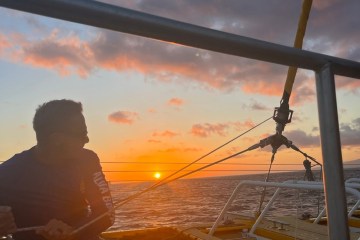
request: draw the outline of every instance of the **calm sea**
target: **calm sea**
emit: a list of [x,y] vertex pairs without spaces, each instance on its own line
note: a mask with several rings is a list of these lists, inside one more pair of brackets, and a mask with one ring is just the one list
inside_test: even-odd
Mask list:
[[[110,230],[122,229],[123,230],[167,226],[183,226],[213,222],[216,218],[227,201],[229,197],[237,185],[241,180],[257,180],[264,181],[266,176],[263,174],[256,175],[236,176],[228,177],[182,180],[178,180],[171,183],[148,192],[122,206],[116,210],[116,222]],[[296,215],[300,216],[305,213],[316,216],[318,212],[318,204],[322,210],[324,203],[324,196],[322,192],[317,191],[284,189],[268,214],[271,216],[282,215]],[[263,187],[246,187],[238,196],[232,205],[229,211],[232,212],[253,215],[258,208]],[[114,201],[125,198],[151,186],[153,183],[141,182],[143,183],[112,183],[111,186]],[[270,181],[278,182],[282,182],[286,180],[303,180],[304,176],[304,171],[299,172],[281,173],[271,174]],[[345,170],[345,178],[360,177],[360,169],[353,170]],[[275,188],[268,188],[265,200],[268,200],[274,192]],[[348,205],[351,206],[355,204],[355,199],[348,195]],[[315,172],[316,176],[319,176],[318,172]]]

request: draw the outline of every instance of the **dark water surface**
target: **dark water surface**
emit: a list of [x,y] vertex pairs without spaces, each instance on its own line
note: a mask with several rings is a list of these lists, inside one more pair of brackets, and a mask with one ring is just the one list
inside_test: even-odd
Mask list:
[[[214,222],[233,191],[240,181],[245,180],[255,180],[264,181],[266,176],[264,174],[254,175],[238,176],[215,178],[180,180],[176,181],[148,192],[122,206],[116,210],[116,221],[114,225],[110,230],[121,229],[123,230],[167,226],[190,225]],[[318,212],[318,204],[321,210],[324,204],[324,195],[320,191],[284,189],[269,212],[269,216],[284,215],[296,215],[300,216],[304,213],[308,213],[315,217]],[[238,194],[229,211],[230,212],[253,215],[258,208],[263,187],[249,187],[244,188],[242,192]],[[145,182],[140,183],[112,183],[111,188],[114,201],[125,198],[151,186],[153,183]],[[288,180],[303,180],[304,176],[304,171],[299,172],[283,173],[275,173],[270,176],[270,181],[277,182],[282,182]],[[356,177],[360,177],[360,170],[345,170],[345,179]],[[276,188],[268,188],[264,206],[274,192]],[[348,196],[348,206],[351,207],[356,201],[352,196]],[[319,176],[318,172],[314,173]]]

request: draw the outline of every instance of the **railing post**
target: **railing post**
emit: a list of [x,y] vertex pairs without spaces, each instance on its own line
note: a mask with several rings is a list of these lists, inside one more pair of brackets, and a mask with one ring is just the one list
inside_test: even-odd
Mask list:
[[330,63],[329,63],[316,73],[316,83],[320,129],[322,156],[323,156],[325,195],[327,209],[329,240],[349,240],[349,229],[347,223],[347,210],[343,171],[342,158],[338,119],[336,97],[334,74]]

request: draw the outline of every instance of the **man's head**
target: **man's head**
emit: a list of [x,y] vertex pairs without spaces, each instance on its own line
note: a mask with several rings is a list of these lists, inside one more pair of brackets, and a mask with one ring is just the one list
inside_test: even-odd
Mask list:
[[77,151],[83,147],[89,140],[87,134],[87,129],[82,112],[82,104],[71,100],[62,99],[64,100],[55,100],[44,103],[37,108],[33,121],[33,127],[36,133],[38,145],[43,148],[63,150],[65,155],[68,152]]

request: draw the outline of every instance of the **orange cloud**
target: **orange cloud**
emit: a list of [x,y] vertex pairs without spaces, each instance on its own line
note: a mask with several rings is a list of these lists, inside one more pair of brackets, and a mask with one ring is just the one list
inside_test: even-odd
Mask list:
[[43,39],[37,40],[30,40],[20,33],[16,33],[8,34],[9,37],[5,37],[4,35],[0,35],[0,55],[6,51],[7,54],[6,59],[11,59],[12,61],[21,62],[37,67],[47,68],[56,71],[61,75],[69,75],[73,73],[77,74],[82,77],[87,77],[90,72],[95,68],[93,54],[92,56],[92,51],[89,47],[88,42],[80,40],[78,37],[74,36],[58,37],[58,30],[53,30],[49,36]]
[[166,153],[183,152],[198,152],[202,150],[201,148],[194,148],[188,147],[182,148],[172,147],[174,148],[169,148],[161,150],[159,150],[159,152]]
[[92,51],[89,47],[87,42],[82,41],[77,37],[72,36],[61,38],[57,38],[57,32],[55,31],[47,38],[37,42],[30,42],[23,47],[23,61],[34,66],[47,68],[56,70],[62,75],[68,75],[74,72],[82,77],[86,77],[94,67]]
[[177,136],[180,134],[169,130],[166,130],[162,132],[155,132],[151,135],[154,137],[172,137]]
[[169,153],[178,152],[182,150],[179,148],[166,148],[168,149],[160,150],[158,151],[160,152],[165,153]]
[[290,106],[298,106],[305,103],[313,102],[317,98],[316,97],[315,76],[305,76],[305,75],[301,73],[299,74],[298,72],[293,88],[290,99]]
[[190,131],[191,134],[195,136],[202,137],[207,137],[211,135],[212,134],[216,134],[221,136],[225,136],[226,135],[226,131],[229,127],[228,124],[220,124],[222,123],[215,124],[206,123],[202,124],[197,124],[193,125]]
[[251,128],[255,126],[255,123],[254,122],[250,120],[247,120],[243,122],[235,122],[231,123],[235,128],[236,130],[240,130],[247,129]]
[[151,108],[147,110],[149,111],[147,112],[152,113],[157,113],[156,109],[152,108]]
[[184,100],[183,100],[179,98],[171,98],[168,102],[169,105],[180,106],[184,104]]
[[1,33],[0,36],[0,56],[6,48],[10,47],[10,43],[6,36],[2,35]]
[[354,93],[359,93],[360,86],[360,82],[358,79],[354,79],[340,76],[337,76],[336,79],[336,84],[337,88],[341,88],[346,89]]
[[233,122],[219,123],[213,124],[209,123],[199,124],[194,124],[189,132],[193,135],[199,137],[207,137],[213,134],[215,134],[221,136],[225,136],[227,135],[227,131],[232,129],[236,131],[247,129],[251,128],[252,127],[256,125],[250,120],[247,120],[243,122]]
[[128,124],[130,125],[134,123],[134,122],[138,117],[139,116],[138,113],[134,112],[124,111],[118,111],[109,115],[108,118],[109,121],[121,124]]
[[186,147],[188,148],[184,148],[183,151],[188,152],[198,152],[204,150],[202,148],[190,147]]

